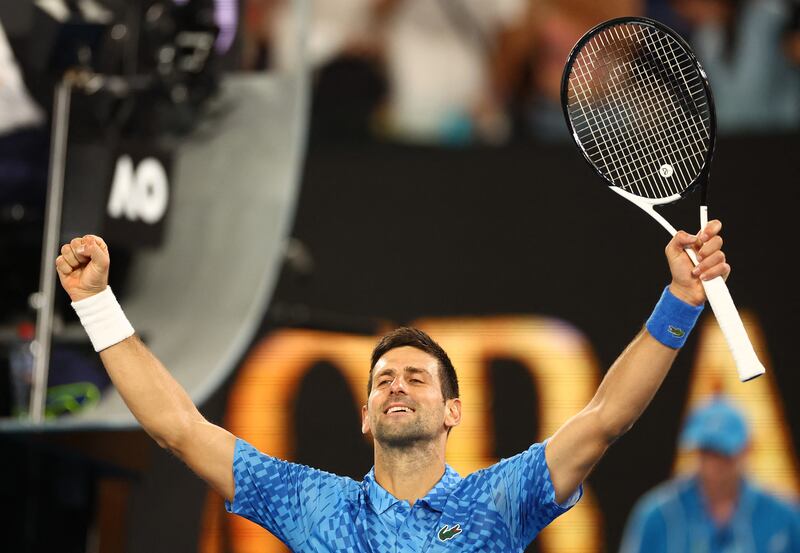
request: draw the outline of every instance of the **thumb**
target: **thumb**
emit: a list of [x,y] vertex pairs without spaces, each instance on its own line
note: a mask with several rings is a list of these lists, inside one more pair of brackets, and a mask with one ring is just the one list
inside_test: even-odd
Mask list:
[[665,250],[668,259],[672,260],[684,254],[684,250],[687,248],[692,248],[696,249],[702,246],[702,243],[697,236],[688,233],[684,231],[678,231],[676,234],[668,244]]
[[107,275],[110,264],[110,258],[107,245],[100,237],[93,235],[87,235],[82,238],[83,243],[79,248],[77,253],[85,257],[89,258],[89,268],[104,277]]

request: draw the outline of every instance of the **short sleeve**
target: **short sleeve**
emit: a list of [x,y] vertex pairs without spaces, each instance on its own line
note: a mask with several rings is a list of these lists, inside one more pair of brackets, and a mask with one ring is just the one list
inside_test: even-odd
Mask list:
[[556,518],[570,509],[582,497],[583,489],[581,484],[565,504],[556,503],[555,492],[544,454],[545,443],[535,444],[525,451],[515,456],[501,461],[485,470],[493,483],[495,504],[506,522],[512,535],[518,540],[517,546],[526,547],[539,532]]
[[306,541],[310,530],[323,518],[339,510],[346,499],[351,480],[305,466],[277,459],[261,452],[243,440],[237,439],[232,466],[235,486],[233,502],[225,501],[225,507],[228,512],[242,516],[265,528],[292,548],[298,548]]
[[759,542],[769,542],[769,552],[800,552],[800,505],[785,496],[775,495],[762,491],[761,501],[756,506],[752,525],[757,536]]
[[645,496],[635,507],[626,525],[619,553],[666,553],[667,547],[666,523],[658,507],[654,502],[651,497]]
[[800,551],[800,506],[795,504],[792,510],[791,533],[791,547],[788,551]]

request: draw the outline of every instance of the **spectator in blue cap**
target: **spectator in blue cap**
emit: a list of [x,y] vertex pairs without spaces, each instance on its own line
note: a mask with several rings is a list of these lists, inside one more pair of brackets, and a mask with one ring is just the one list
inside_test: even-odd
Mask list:
[[745,462],[750,442],[750,430],[742,413],[724,396],[718,395],[691,413],[686,422],[680,438],[681,447],[698,451],[698,466],[692,475],[668,481],[649,492],[636,504],[628,522],[622,542],[621,553],[781,553],[800,552],[800,512],[797,507],[758,488],[745,476]]
[[740,457],[749,444],[749,429],[745,418],[737,408],[722,396],[716,396],[709,402],[691,413],[684,427],[681,438],[681,444],[683,448],[700,450],[702,452],[712,452],[729,458]]

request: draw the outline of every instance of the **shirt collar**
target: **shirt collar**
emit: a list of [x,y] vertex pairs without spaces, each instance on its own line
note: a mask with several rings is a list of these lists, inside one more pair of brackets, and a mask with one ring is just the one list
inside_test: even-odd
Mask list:
[[432,509],[442,513],[447,500],[452,492],[462,479],[458,473],[448,465],[446,465],[444,474],[434,487],[430,490],[426,496],[419,500],[427,505]]
[[365,475],[363,483],[368,500],[373,509],[379,514],[383,514],[388,509],[400,501],[378,484],[375,478],[374,467]]
[[[446,464],[444,475],[428,493],[418,501],[441,513],[449,495],[462,479],[457,472]],[[373,468],[365,475],[363,483],[367,497],[371,506],[378,514],[382,514],[392,506],[401,501],[395,497],[376,482]]]
[[755,508],[755,504],[757,499],[757,495],[752,484],[747,480],[749,479],[743,477],[740,482],[740,493],[737,508],[737,513],[740,513],[750,515]]

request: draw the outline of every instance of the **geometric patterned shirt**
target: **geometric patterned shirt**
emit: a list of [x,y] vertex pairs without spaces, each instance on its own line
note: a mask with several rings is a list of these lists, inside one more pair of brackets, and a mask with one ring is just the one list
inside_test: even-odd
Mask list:
[[462,552],[501,553],[522,552],[544,527],[575,504],[582,496],[582,486],[562,505],[556,504],[554,491],[544,454],[544,444],[535,444],[526,451],[462,478],[449,465],[438,483],[412,506],[394,497],[376,482],[373,469],[360,482],[298,464],[280,460],[262,453],[243,440],[237,440],[233,465],[235,492],[233,501],[225,504],[227,511],[243,516],[270,531],[296,553],[401,553],[424,552],[429,553]]

